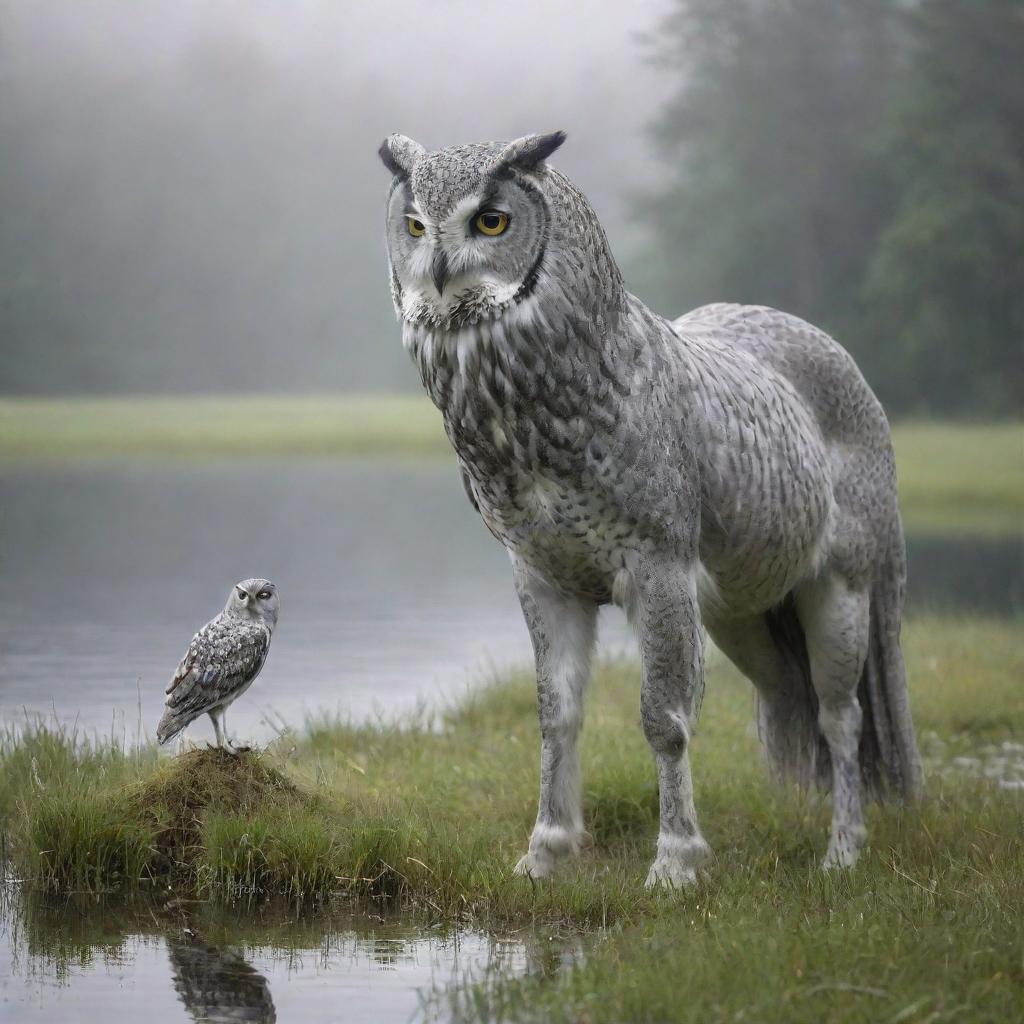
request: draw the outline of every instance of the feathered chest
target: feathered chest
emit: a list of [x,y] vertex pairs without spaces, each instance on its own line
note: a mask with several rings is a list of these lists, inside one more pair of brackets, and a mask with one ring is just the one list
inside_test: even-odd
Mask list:
[[504,544],[539,566],[574,578],[596,594],[605,594],[612,554],[622,535],[620,505],[608,491],[606,458],[615,424],[610,385],[586,358],[552,350],[538,339],[514,336],[492,324],[445,335],[407,328],[406,344],[418,366],[426,390],[443,415],[447,434],[458,456],[469,491],[487,526]]
[[584,359],[559,350],[539,336],[505,328],[501,323],[486,322],[454,332],[427,331],[417,327],[407,327],[405,340],[430,397],[442,413],[448,436],[462,463],[480,485],[490,480],[527,483],[542,476],[569,487],[581,486],[586,473],[586,450],[598,433],[607,428],[607,418],[600,415],[601,394]]

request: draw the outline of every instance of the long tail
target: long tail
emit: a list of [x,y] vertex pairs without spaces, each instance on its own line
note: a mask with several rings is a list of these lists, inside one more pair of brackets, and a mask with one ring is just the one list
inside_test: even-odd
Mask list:
[[880,798],[889,795],[909,802],[919,798],[922,791],[922,772],[913,723],[900,640],[901,621],[906,577],[903,533],[898,523],[891,535],[887,556],[873,586],[871,597],[869,651],[858,689],[858,697],[863,713],[862,733],[859,752],[862,771],[869,789]]
[[[865,793],[877,800],[894,799],[911,801],[921,794],[922,774],[911,715],[900,638],[905,572],[902,530],[894,529],[889,548],[871,591],[869,647],[857,694],[863,714],[859,759]],[[791,596],[767,616],[771,633],[788,666],[789,691],[780,701],[758,701],[758,729],[770,766],[777,777],[791,779],[804,787],[831,788],[831,764],[828,748],[818,726],[818,700],[812,684],[804,634]]]

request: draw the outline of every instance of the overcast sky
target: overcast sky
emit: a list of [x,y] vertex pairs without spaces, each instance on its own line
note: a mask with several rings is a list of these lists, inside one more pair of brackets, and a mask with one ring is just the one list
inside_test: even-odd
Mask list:
[[581,3],[522,0],[518,3],[285,0],[0,0],[0,315],[4,390],[76,390],[71,371],[86,390],[198,390],[390,386],[408,380],[387,295],[381,213],[388,178],[375,153],[384,135],[398,130],[431,147],[564,128],[570,137],[556,161],[589,194],[621,256],[641,242],[629,215],[631,196],[651,185],[659,170],[645,131],[665,100],[670,78],[647,62],[644,42],[668,11],[669,1]]

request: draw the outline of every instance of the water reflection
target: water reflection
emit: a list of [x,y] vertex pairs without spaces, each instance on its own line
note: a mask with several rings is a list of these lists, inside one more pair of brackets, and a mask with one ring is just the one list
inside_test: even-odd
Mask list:
[[379,1022],[447,1019],[448,993],[454,984],[509,973],[555,974],[581,955],[579,940],[530,931],[508,936],[442,929],[334,904],[306,913],[278,904],[231,905],[198,903],[163,905],[154,900],[47,896],[9,885],[0,890],[0,1021],[66,1022],[104,1020],[105,1024],[191,1020],[219,1022],[294,1020]]
[[186,930],[180,939],[168,938],[167,945],[175,990],[194,1021],[215,1024],[229,1024],[240,1021],[273,1024],[277,1019],[268,980],[239,955],[201,941],[196,934]]

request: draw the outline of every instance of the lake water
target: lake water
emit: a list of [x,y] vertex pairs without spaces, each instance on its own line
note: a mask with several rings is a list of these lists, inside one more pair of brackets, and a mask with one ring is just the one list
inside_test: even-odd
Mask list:
[[[232,731],[248,740],[272,736],[266,716],[301,724],[305,715],[324,710],[359,719],[453,697],[498,668],[529,661],[530,645],[512,588],[508,559],[467,503],[453,463],[434,459],[422,463],[309,460],[79,464],[69,467],[8,467],[1,484],[0,715],[17,717],[25,707],[102,731],[126,729],[133,737],[140,718],[151,733],[160,715],[164,687],[194,631],[222,607],[232,583],[250,575],[275,580],[282,594],[282,613],[266,667],[258,682],[228,715]],[[189,729],[190,739],[213,737],[207,719]]]
[[[0,466],[0,717],[17,719],[26,711],[50,714],[88,730],[136,735],[140,727],[151,734],[160,715],[164,687],[194,631],[221,608],[233,581],[255,575],[274,579],[282,594],[282,615],[261,679],[229,713],[231,731],[241,739],[263,740],[274,734],[268,720],[301,724],[306,715],[325,710],[358,719],[449,699],[503,667],[530,662],[530,645],[512,588],[507,558],[468,504],[451,460],[237,460],[119,462]],[[910,606],[1009,614],[1024,606],[1024,573],[1020,540],[910,536]],[[613,655],[634,647],[620,612],[603,611],[602,650]],[[213,737],[206,717],[188,730],[193,740]]]

